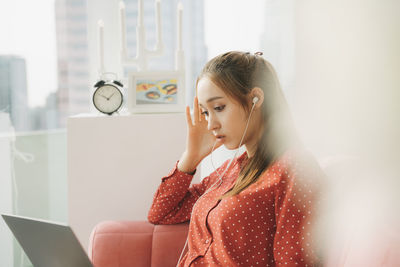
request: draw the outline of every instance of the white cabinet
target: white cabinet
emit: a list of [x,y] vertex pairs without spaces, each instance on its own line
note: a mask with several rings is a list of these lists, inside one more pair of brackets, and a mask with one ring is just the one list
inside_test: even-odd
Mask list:
[[72,227],[86,250],[91,229],[99,222],[105,220],[146,220],[148,211],[154,194],[163,176],[168,174],[185,149],[186,137],[186,119],[184,113],[173,113],[169,114],[141,114],[125,116],[92,116],[94,115],[72,117],[68,119],[67,138],[68,160],[68,222]]

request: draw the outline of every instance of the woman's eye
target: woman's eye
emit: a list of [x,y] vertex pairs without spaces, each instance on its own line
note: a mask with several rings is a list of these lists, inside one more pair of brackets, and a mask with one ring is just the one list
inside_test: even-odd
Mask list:
[[206,111],[202,111],[201,114],[207,117],[208,116],[208,112]]
[[222,111],[225,107],[225,105],[221,105],[223,106],[218,106],[213,109],[217,111]]

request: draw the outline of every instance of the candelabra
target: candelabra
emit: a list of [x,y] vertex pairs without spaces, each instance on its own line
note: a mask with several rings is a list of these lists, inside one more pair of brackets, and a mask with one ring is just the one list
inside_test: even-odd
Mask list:
[[[127,99],[127,107],[130,112],[180,112],[183,110],[185,93],[184,88],[185,73],[184,68],[184,52],[182,46],[182,22],[183,8],[182,3],[178,3],[177,10],[177,47],[175,51],[175,69],[162,71],[148,71],[148,59],[162,56],[164,52],[164,46],[162,40],[161,15],[161,0],[155,0],[156,26],[156,44],[155,49],[151,50],[146,47],[145,39],[146,33],[143,21],[143,0],[138,0],[138,13],[136,31],[136,57],[133,58],[128,55],[126,31],[126,13],[124,1],[120,1],[119,6],[119,14],[121,37],[121,63],[122,69],[128,66],[137,66],[137,72],[129,73],[127,78],[129,85],[126,91]],[[100,20],[98,24],[99,30],[99,49],[100,65],[99,72],[101,79],[107,74],[104,65],[104,23]]]
[[[121,51],[121,59],[122,65],[127,66],[134,65],[138,67],[138,71],[146,71],[147,69],[148,59],[161,56],[164,51],[164,46],[162,40],[161,15],[161,0],[155,0],[156,22],[156,45],[154,50],[147,49],[145,44],[146,38],[145,40],[146,33],[143,21],[143,0],[138,0],[138,16],[136,30],[136,58],[129,57],[127,49],[125,4],[122,0],[119,5],[120,13],[120,20],[122,44]],[[182,12],[183,10],[182,3],[178,3],[177,20],[177,44],[175,68],[177,70],[182,70],[184,66],[183,62],[184,58],[184,55],[182,47]]]

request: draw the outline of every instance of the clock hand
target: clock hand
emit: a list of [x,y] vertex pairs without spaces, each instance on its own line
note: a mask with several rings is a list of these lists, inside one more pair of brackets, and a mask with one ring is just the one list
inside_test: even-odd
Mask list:
[[107,100],[111,100],[109,99],[116,93],[112,93],[107,99]]
[[101,96],[107,99],[107,100],[109,99],[105,96],[101,94],[98,94]]

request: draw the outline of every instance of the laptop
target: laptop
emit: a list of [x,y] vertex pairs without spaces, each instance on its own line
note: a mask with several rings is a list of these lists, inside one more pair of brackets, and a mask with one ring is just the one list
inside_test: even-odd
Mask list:
[[37,267],[94,267],[72,230],[68,225],[14,215],[2,214],[2,216],[6,223],[25,252],[32,264]]

